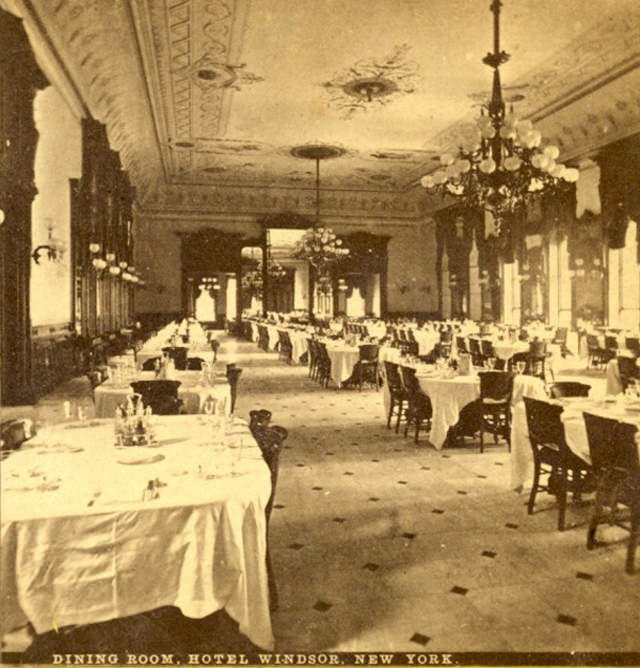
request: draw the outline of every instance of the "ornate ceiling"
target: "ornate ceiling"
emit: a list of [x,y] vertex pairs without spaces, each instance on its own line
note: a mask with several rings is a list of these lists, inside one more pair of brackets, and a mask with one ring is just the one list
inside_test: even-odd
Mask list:
[[[355,215],[414,217],[420,215],[422,192],[413,188],[421,175],[434,167],[441,148],[457,144],[490,82],[490,71],[479,61],[491,45],[491,18],[486,0],[163,0],[0,0],[1,4],[24,15],[29,32],[55,52],[91,113],[108,126],[109,136],[137,186],[142,207],[151,210],[210,210],[252,212],[296,207],[300,212],[313,209],[314,164],[291,155],[295,145],[323,141],[343,147],[343,156],[322,163],[323,206]],[[503,80],[521,100],[515,110],[538,121],[544,133],[560,142],[565,158],[577,157],[618,136],[640,129],[640,1],[631,0],[504,0],[502,42],[513,57],[503,69]]]

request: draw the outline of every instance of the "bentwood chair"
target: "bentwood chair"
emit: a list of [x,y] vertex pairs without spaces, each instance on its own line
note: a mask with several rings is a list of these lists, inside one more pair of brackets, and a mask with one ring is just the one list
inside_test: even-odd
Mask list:
[[[563,531],[565,527],[567,493],[570,489],[577,495],[582,489],[584,478],[590,473],[590,467],[570,451],[565,440],[564,427],[561,420],[562,406],[524,396],[528,432],[534,460],[534,474],[531,491],[527,507],[528,514],[533,514],[537,492],[544,491],[556,496],[558,509],[558,530]],[[542,475],[546,476],[546,485],[541,482]],[[571,481],[568,480],[571,472]]]
[[181,381],[161,379],[163,380],[155,380],[133,381],[130,385],[134,393],[141,396],[144,407],[150,406],[154,414],[163,415],[176,415],[183,412],[183,402],[178,397],[178,389],[181,384]]
[[481,417],[480,426],[480,453],[484,451],[484,435],[485,431],[492,433],[496,444],[500,436],[507,441],[510,450],[511,415],[510,410],[513,387],[513,374],[502,371],[479,372]]
[[595,538],[598,525],[605,523],[622,527],[630,532],[626,561],[626,572],[633,575],[636,548],[640,534],[640,466],[638,454],[638,435],[636,426],[595,415],[584,413],[591,459],[596,482],[596,498],[587,534],[587,548],[591,550],[601,545]]
[[274,502],[279,470],[279,458],[283,443],[289,434],[284,427],[275,426],[257,426],[252,432],[271,474],[271,493],[265,508],[266,525],[267,533],[266,540],[267,544],[266,557],[267,572],[269,583],[270,610],[275,611],[278,606],[278,599],[274,573],[271,561],[269,546],[269,524]]
[[279,346],[279,359],[283,360],[289,364],[292,362],[292,346],[290,338],[288,333],[284,330],[278,330]]
[[598,367],[603,364],[606,364],[611,358],[615,357],[615,353],[609,350],[605,347],[601,347],[598,338],[595,334],[586,334],[586,338],[588,353],[588,365]]
[[625,337],[625,348],[631,352],[635,358],[640,357],[640,339],[637,337]]
[[550,355],[547,350],[547,346],[546,341],[534,340],[529,342],[528,365],[528,374],[541,378],[546,383],[546,379],[547,371],[551,371],[548,368],[547,362]]

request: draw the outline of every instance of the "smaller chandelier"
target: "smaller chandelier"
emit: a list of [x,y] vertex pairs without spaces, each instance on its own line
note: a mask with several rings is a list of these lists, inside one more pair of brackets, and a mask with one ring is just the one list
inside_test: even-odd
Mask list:
[[338,238],[331,228],[325,227],[313,227],[306,230],[302,237],[297,242],[292,254],[293,258],[306,260],[322,273],[331,265],[339,261],[349,254],[349,249],[342,246],[342,240]]
[[562,187],[563,184],[576,182],[580,176],[578,170],[557,162],[560,153],[558,147],[550,144],[542,148],[542,134],[532,126],[531,121],[518,119],[512,109],[507,114],[501,87],[499,67],[509,59],[509,54],[499,49],[499,20],[501,0],[493,0],[490,8],[494,15],[494,53],[488,53],[482,61],[494,69],[492,95],[489,105],[483,106],[473,131],[460,148],[457,156],[447,152],[440,157],[441,168],[434,173],[422,177],[421,185],[427,189],[462,200],[468,208],[487,210],[493,215],[496,235],[504,234],[509,215],[525,209],[528,201],[540,193]]

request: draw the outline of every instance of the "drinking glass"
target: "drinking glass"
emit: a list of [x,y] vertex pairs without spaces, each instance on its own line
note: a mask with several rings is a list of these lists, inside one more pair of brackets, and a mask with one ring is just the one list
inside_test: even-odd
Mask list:
[[496,360],[494,357],[488,357],[486,360],[486,364],[488,369],[492,370],[495,368],[495,364]]
[[526,363],[523,361],[517,361],[516,364],[516,370],[518,374],[523,374],[526,368]]

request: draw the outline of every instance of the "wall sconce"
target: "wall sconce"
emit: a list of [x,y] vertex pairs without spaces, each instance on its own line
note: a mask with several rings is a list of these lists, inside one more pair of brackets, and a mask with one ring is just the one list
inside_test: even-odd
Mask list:
[[65,251],[65,246],[63,241],[53,236],[53,227],[50,223],[47,228],[48,230],[48,243],[37,246],[32,253],[32,257],[36,264],[40,264],[41,254],[46,253],[46,257],[53,262],[60,262]]
[[346,280],[342,278],[338,279],[337,289],[342,292],[347,291],[348,287]]

